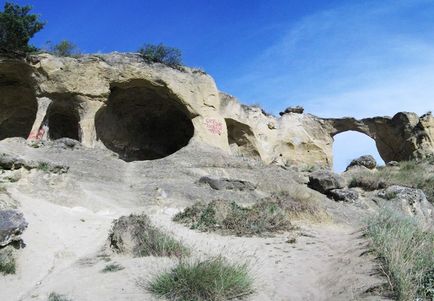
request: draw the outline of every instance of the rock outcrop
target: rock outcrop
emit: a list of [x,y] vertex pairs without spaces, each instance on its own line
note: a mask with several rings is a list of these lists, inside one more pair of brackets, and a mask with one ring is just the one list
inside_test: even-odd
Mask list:
[[14,210],[0,210],[0,247],[3,247],[15,241],[21,241],[21,235],[28,225],[23,216],[23,214]]
[[11,137],[23,137],[32,140],[54,140],[67,137],[78,141],[85,147],[108,148],[126,161],[159,159],[174,153],[193,141],[218,148],[225,152],[262,160],[266,163],[288,164],[295,163],[311,166],[331,166],[333,138],[336,134],[349,130],[361,132],[375,140],[380,154],[386,162],[425,157],[434,153],[434,117],[429,113],[420,117],[413,113],[399,113],[392,117],[377,117],[358,120],[351,118],[325,119],[304,113],[301,108],[290,109],[279,118],[265,113],[259,108],[242,105],[232,96],[219,92],[213,79],[199,70],[188,68],[178,70],[159,64],[148,64],[137,54],[113,54],[89,55],[78,58],[60,58],[45,54],[33,56],[28,61],[0,58],[0,140]]
[[352,160],[348,166],[347,165],[346,171],[353,167],[364,167],[368,169],[374,169],[377,167],[377,163],[374,157],[370,155],[365,155],[358,158]]

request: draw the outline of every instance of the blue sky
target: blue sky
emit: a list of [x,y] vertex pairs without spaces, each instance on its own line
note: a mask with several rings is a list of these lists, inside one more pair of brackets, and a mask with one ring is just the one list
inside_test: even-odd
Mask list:
[[[83,1],[20,1],[15,3],[32,5],[35,12],[48,22],[45,28],[31,41],[38,46],[43,46],[46,41],[56,42],[65,39],[73,41],[85,52],[135,51],[141,44],[161,42],[182,49],[186,65],[201,67],[213,76],[221,90],[236,96],[244,103],[262,105],[265,110],[276,114],[286,106],[299,104],[304,106],[307,112],[324,117],[392,115],[399,111],[414,111],[421,114],[434,108],[434,0],[418,0],[346,1],[235,0],[203,1],[198,0],[174,1],[143,1],[136,0],[114,1],[89,0]],[[370,138],[364,139],[351,133],[336,138],[336,169],[342,169],[349,160],[360,152],[377,153]]]

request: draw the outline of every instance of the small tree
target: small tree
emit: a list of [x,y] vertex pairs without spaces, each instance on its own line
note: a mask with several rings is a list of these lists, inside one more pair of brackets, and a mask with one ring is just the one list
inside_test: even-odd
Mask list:
[[36,48],[28,44],[29,40],[39,31],[44,27],[45,23],[39,21],[39,16],[34,14],[29,14],[31,7],[29,6],[20,6],[6,2],[4,6],[4,11],[0,13],[0,53],[17,54],[22,54],[36,50]]
[[66,40],[62,40],[62,41],[52,47],[51,51],[54,55],[58,56],[63,57],[78,55],[79,53],[77,49],[76,45],[71,42]]
[[178,67],[182,65],[182,54],[180,50],[176,48],[170,47],[160,43],[159,45],[147,44],[138,50],[138,51],[145,60],[149,62],[156,62],[165,64],[172,67]]

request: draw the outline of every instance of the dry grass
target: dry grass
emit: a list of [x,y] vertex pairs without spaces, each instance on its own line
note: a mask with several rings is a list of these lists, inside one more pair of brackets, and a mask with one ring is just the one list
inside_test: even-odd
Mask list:
[[174,221],[188,225],[193,229],[197,229],[203,231],[215,231],[225,234],[232,234],[240,236],[247,236],[269,234],[274,232],[287,231],[294,229],[290,219],[307,219],[319,221],[325,220],[327,216],[317,203],[310,199],[310,195],[300,194],[297,200],[284,191],[264,199],[250,207],[242,207],[235,202],[224,200],[216,200],[207,204],[199,202],[179,213],[174,217]]
[[186,262],[182,261],[170,271],[163,273],[155,278],[145,286],[148,290],[159,297],[163,297],[169,300],[186,301],[220,301],[229,300],[242,297],[252,293],[252,286],[253,280],[250,276],[246,264],[230,264],[221,257],[217,257],[203,261]]
[[424,231],[416,221],[409,217],[401,215],[388,209],[383,209],[378,215],[368,221],[366,231],[367,236],[372,240],[372,247],[378,254],[382,261],[382,269],[389,280],[391,288],[397,295],[398,300],[434,300],[434,233],[428,231]]
[[174,217],[174,221],[189,225],[193,229],[197,229],[203,231],[217,231],[224,234],[234,234],[240,236],[248,236],[287,230],[291,230],[293,228],[288,215],[276,202],[266,201],[262,201],[249,208],[241,207],[237,203],[223,200],[216,200],[207,204],[199,202],[181,212]]

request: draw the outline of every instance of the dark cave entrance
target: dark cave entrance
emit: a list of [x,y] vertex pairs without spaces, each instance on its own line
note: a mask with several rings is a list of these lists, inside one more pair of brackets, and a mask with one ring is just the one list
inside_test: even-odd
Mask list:
[[33,89],[28,83],[29,79],[22,78],[16,74],[12,75],[8,75],[0,73],[0,140],[12,137],[20,137],[27,138],[29,135],[36,117],[38,107],[36,97]]
[[48,137],[50,140],[54,140],[62,138],[68,138],[80,141],[81,136],[79,122],[79,115],[75,105],[72,100],[64,100],[60,101],[56,100],[49,106],[47,113],[47,124],[49,129],[48,132]]
[[186,146],[194,134],[194,128],[186,109],[180,103],[177,98],[170,94],[168,90],[162,87],[150,87],[144,87],[112,88],[107,105],[98,111],[95,122],[97,136],[107,148],[119,154],[120,158],[128,162],[140,160],[152,160],[165,157]]

